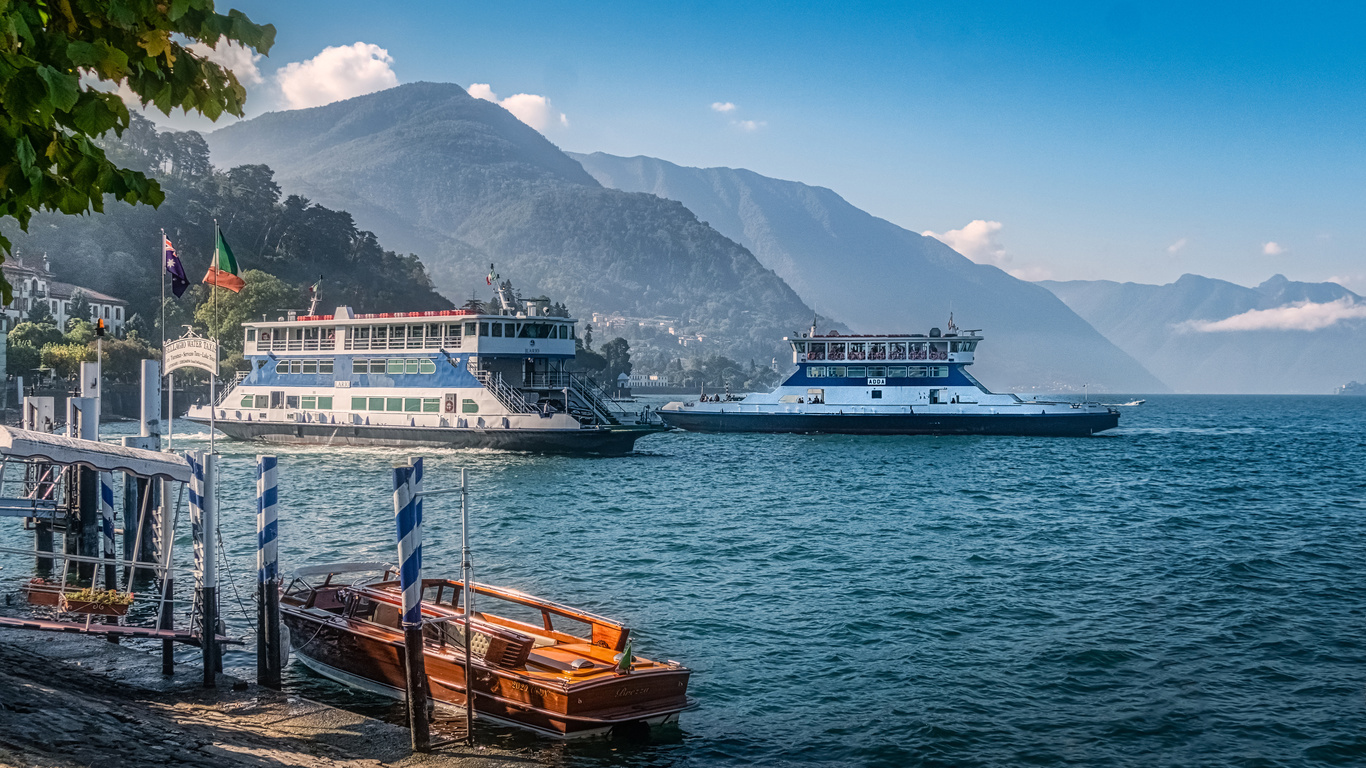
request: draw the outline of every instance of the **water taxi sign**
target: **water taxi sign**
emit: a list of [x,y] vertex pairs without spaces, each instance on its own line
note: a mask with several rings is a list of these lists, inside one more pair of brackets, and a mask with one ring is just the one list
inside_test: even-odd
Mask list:
[[188,367],[200,368],[214,375],[218,375],[218,346],[216,341],[198,336],[190,332],[185,337],[165,343],[163,359],[165,370],[169,372]]

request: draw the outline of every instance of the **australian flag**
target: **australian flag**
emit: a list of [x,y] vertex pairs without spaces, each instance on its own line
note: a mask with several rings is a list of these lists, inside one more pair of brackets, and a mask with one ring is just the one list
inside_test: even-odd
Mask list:
[[181,297],[190,284],[181,262],[170,240],[163,235],[163,258],[165,271],[171,278],[171,285],[172,291],[177,298]]

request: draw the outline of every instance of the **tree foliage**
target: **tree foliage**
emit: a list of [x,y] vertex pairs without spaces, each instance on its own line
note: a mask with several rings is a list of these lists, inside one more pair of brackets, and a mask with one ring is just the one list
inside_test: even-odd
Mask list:
[[603,375],[605,384],[613,387],[622,373],[629,376],[632,371],[631,355],[629,342],[625,338],[617,337],[603,344],[599,350],[605,361]]
[[[34,212],[44,209],[70,215],[102,210],[105,194],[123,202],[159,205],[165,197],[158,183],[140,171],[117,166],[94,140],[112,130],[119,135],[130,125],[130,111],[111,87],[120,86],[168,115],[174,108],[197,111],[215,121],[224,111],[241,117],[246,91],[230,71],[188,47],[197,42],[212,47],[227,39],[266,54],[274,41],[275,27],[256,25],[237,9],[218,15],[211,0],[9,0],[0,3],[0,186],[0,216],[12,216],[25,231]],[[0,291],[6,304],[12,299],[11,286],[0,276]],[[11,240],[0,234],[4,254],[10,253]]]

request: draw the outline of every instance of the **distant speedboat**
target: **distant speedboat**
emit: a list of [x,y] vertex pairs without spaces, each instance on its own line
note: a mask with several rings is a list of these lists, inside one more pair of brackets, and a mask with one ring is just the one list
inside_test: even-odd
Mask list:
[[927,334],[862,335],[816,334],[814,326],[810,333],[783,339],[791,344],[797,370],[773,392],[736,398],[713,396],[685,402],[670,402],[657,412],[668,425],[691,431],[795,433],[976,435],[1085,436],[1117,427],[1120,412],[1101,403],[1025,400],[1014,394],[993,394],[967,371],[983,338],[977,330],[959,331],[950,319],[947,333],[933,327]]
[[1143,399],[1137,399],[1125,403],[1103,404],[1112,407],[1125,407],[1138,406],[1143,404],[1147,401]]
[[[674,661],[656,662],[631,654],[628,628],[610,620],[504,588],[473,583],[473,620],[470,624],[475,717],[557,738],[604,735],[621,728],[630,730],[675,721],[689,704],[686,694],[691,671]],[[281,597],[281,611],[296,657],[313,671],[347,685],[394,698],[404,698],[406,682],[403,659],[402,597],[395,567],[384,563],[344,563],[299,568]],[[424,657],[430,692],[436,704],[464,709],[466,699],[464,644],[467,599],[458,580],[422,579]]]

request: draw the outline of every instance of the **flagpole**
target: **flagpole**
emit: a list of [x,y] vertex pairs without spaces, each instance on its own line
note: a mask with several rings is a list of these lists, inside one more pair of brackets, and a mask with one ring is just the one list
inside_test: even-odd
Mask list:
[[[163,241],[160,247],[162,252],[160,321],[162,341],[163,359],[162,374],[163,378],[170,379],[171,373],[165,369],[164,361],[166,338],[166,276],[168,269],[166,262],[166,245],[167,239],[163,227],[161,233]],[[172,418],[173,418],[173,379],[168,390],[170,392],[167,415],[167,450],[170,451]]]
[[[219,273],[215,271],[213,280],[211,284],[211,315],[215,355],[215,365],[210,377],[210,391],[209,395],[210,417],[209,423],[210,429],[210,454],[215,453],[216,380],[219,363],[216,305],[216,291]],[[214,265],[216,268],[218,244],[221,240],[221,234],[216,218],[215,220]]]

